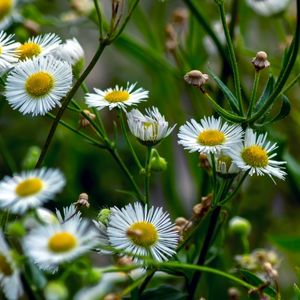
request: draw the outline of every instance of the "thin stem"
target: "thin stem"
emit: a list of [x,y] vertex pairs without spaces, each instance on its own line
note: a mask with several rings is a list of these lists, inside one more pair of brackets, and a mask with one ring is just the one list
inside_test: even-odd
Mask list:
[[151,271],[150,270],[147,276],[140,287],[138,292],[139,296],[141,296],[143,292],[153,277],[156,271],[156,269],[155,269]]
[[243,249],[243,254],[248,254],[249,252],[249,242],[247,236],[243,235],[241,238],[241,241]]
[[216,172],[216,168],[215,157],[213,153],[210,154],[210,155],[212,167],[212,177],[213,189],[214,193],[216,189],[217,177]]
[[281,94],[284,94],[295,85],[300,78],[300,72],[286,87],[282,90]]
[[256,98],[257,92],[260,76],[261,71],[255,71],[255,75],[253,87],[251,97],[249,106],[247,116],[247,118],[250,118],[252,114],[252,112]]
[[101,42],[103,39],[103,27],[102,16],[100,8],[98,1],[99,0],[94,0],[94,4],[97,16],[98,22],[98,27],[100,39]]
[[145,201],[148,206],[149,206],[150,193],[149,188],[150,190],[150,176],[151,178],[150,162],[152,146],[147,146],[147,150],[145,166],[145,193],[146,201]]

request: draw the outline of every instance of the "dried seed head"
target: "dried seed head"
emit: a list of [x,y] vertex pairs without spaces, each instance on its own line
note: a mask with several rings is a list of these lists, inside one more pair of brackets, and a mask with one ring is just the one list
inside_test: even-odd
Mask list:
[[183,8],[178,8],[174,10],[172,14],[172,22],[180,26],[184,26],[186,23],[188,19],[189,14],[187,9]]
[[199,88],[200,88],[208,81],[209,77],[207,74],[204,74],[198,70],[193,70],[185,74],[184,79],[187,83]]
[[[89,126],[90,126],[90,122],[89,120],[84,117],[86,116],[81,115],[79,122],[79,128],[85,128]],[[95,114],[92,113],[88,110],[83,110],[84,114],[88,116],[91,120],[94,120],[96,118]]]
[[252,63],[257,71],[259,71],[270,66],[270,62],[266,59],[268,58],[267,53],[263,51],[259,51],[258,53],[257,51],[256,57],[252,59]]
[[81,193],[79,196],[79,198],[75,204],[75,205],[78,209],[82,207],[90,208],[89,207],[90,205],[88,200],[89,200],[88,194],[84,193]]

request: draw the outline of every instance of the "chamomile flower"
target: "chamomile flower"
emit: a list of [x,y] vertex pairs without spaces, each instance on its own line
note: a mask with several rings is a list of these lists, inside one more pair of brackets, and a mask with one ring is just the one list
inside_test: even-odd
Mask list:
[[74,217],[61,224],[54,224],[45,226],[41,226],[32,230],[24,239],[23,244],[24,251],[29,258],[41,269],[53,272],[57,270],[60,264],[71,261],[87,252],[91,249],[95,247],[98,242],[98,235],[95,229],[91,227],[89,222],[78,217]]
[[88,93],[86,96],[86,102],[89,107],[94,107],[101,111],[104,107],[108,107],[110,111],[114,108],[120,108],[126,111],[126,107],[138,104],[142,101],[146,101],[149,92],[141,88],[134,90],[136,84],[130,84],[128,82],[126,88],[120,87],[117,85],[113,88],[109,88],[103,91],[98,89],[94,88],[95,93]]
[[17,3],[17,0],[1,0],[0,3],[0,29],[4,29],[9,26],[13,17],[13,12],[15,7]]
[[18,57],[16,53],[16,49],[19,45],[19,43],[15,42],[13,39],[13,35],[9,35],[7,34],[3,31],[1,31],[0,34],[0,73],[2,73],[8,70],[14,64],[18,61]]
[[29,114],[33,116],[40,115],[44,115],[56,106],[61,106],[60,100],[66,95],[70,88],[72,83],[72,73],[71,66],[66,62],[58,60],[51,56],[41,57],[19,63],[8,76],[6,86],[5,95],[9,103],[13,109],[17,109],[24,114]]
[[19,58],[22,61],[27,59],[31,59],[38,56],[45,56],[51,54],[53,54],[57,49],[61,43],[61,39],[55,34],[53,33],[49,33],[47,34],[41,35],[31,38],[26,42],[19,46],[17,50],[18,50]]
[[111,209],[111,215],[107,227],[107,234],[111,246],[118,250],[125,251],[127,256],[130,254],[138,260],[140,259],[136,256],[149,256],[158,261],[162,261],[166,260],[174,254],[178,243],[178,234],[175,229],[175,225],[171,223],[169,215],[160,208],[151,207],[149,210],[147,206],[143,207],[140,203],[136,203],[133,205],[130,204],[121,209],[115,207]]
[[6,176],[0,183],[0,208],[4,209],[8,209],[13,213],[22,214],[29,209],[41,206],[41,205],[54,197],[56,193],[60,192],[65,184],[65,178],[59,170],[42,168],[38,170],[25,171],[19,174],[16,174],[12,177]]
[[283,166],[286,162],[273,160],[276,155],[277,154],[273,152],[277,147],[276,143],[272,143],[266,140],[267,136],[267,133],[263,134],[257,134],[252,131],[254,130],[247,128],[244,139],[244,143],[239,144],[234,146],[231,150],[232,156],[234,162],[240,169],[244,171],[248,171],[250,175],[256,174],[260,176],[265,175],[269,175],[272,179],[272,176],[278,177],[280,179],[284,179],[286,173],[282,170]]
[[16,300],[20,298],[23,292],[22,284],[20,278],[20,273],[17,267],[11,254],[11,251],[7,245],[4,239],[3,233],[0,230],[0,285],[1,289],[8,300]]
[[159,111],[155,106],[151,108],[146,110],[146,115],[143,115],[138,109],[134,109],[127,113],[127,119],[129,128],[132,134],[140,140],[144,144],[150,144],[154,145],[161,141],[162,139],[167,137],[172,131],[176,125],[170,128],[168,123],[165,119],[163,115],[161,115]]
[[235,144],[241,142],[242,136],[242,127],[235,125],[230,125],[226,122],[222,123],[221,118],[207,117],[209,118],[204,117],[198,124],[193,118],[191,121],[180,127],[178,136],[179,138],[179,144],[183,145],[184,149],[186,149],[190,152],[198,152],[206,154],[215,154],[220,153],[221,150],[225,150],[230,148]]
[[257,14],[264,16],[270,16],[281,12],[287,8],[290,2],[290,0],[248,0],[246,1],[248,5],[248,6],[252,8]]

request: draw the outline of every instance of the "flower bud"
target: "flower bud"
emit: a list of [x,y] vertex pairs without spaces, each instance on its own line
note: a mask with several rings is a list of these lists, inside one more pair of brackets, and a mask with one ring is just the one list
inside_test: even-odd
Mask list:
[[178,8],[174,10],[172,14],[172,22],[180,26],[185,26],[187,22],[189,15],[189,13],[187,9],[185,8]]
[[[90,121],[83,115],[81,115],[79,121],[79,128],[85,128],[89,126],[90,126]],[[83,112],[92,120],[95,120],[96,116],[88,110],[84,110]]]
[[232,287],[228,289],[228,295],[230,300],[239,300],[240,298],[240,293],[238,289],[233,287]]
[[198,70],[193,70],[189,72],[184,76],[184,79],[187,83],[196,87],[200,88],[208,81],[209,77],[207,74],[204,74]]
[[111,214],[111,213],[110,209],[104,208],[106,209],[102,209],[99,213],[97,219],[98,219],[98,223],[99,222],[106,225],[108,222],[109,218]]
[[242,236],[248,236],[251,230],[251,225],[249,221],[243,218],[236,216],[229,221],[229,231],[233,234],[239,235]]
[[167,168],[167,160],[166,162],[165,158],[159,156],[155,156],[154,158],[153,156],[150,162],[150,167],[152,171],[159,172],[165,171]]
[[47,285],[44,291],[44,295],[46,300],[63,300],[68,299],[68,290],[62,282],[58,281],[50,281]]
[[267,53],[263,51],[259,51],[258,53],[257,51],[256,57],[252,59],[252,63],[256,70],[257,71],[259,71],[270,66],[270,62],[266,59],[268,58]]
[[21,238],[25,236],[26,235],[26,231],[24,227],[21,222],[17,221],[11,223],[9,223],[7,227],[7,234],[14,237]]
[[23,169],[34,169],[37,162],[39,158],[41,151],[41,150],[39,147],[35,146],[31,146],[28,150],[23,160],[22,165]]
[[79,198],[75,204],[76,208],[78,209],[82,207],[84,207],[89,208],[90,206],[88,199],[89,199],[88,194],[84,193],[81,193],[79,196]]

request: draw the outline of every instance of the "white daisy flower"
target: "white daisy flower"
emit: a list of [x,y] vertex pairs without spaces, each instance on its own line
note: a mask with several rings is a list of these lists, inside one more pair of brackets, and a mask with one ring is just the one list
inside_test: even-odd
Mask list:
[[267,133],[263,134],[257,134],[252,131],[254,130],[247,128],[244,139],[244,143],[239,144],[234,146],[231,151],[234,163],[243,171],[249,171],[249,175],[256,174],[260,176],[265,175],[269,175],[272,179],[272,176],[278,177],[280,179],[284,179],[286,173],[282,170],[283,166],[286,162],[280,161],[276,161],[272,159],[276,156],[276,153],[272,153],[277,147],[276,143],[272,143],[266,140],[267,136]]
[[225,150],[230,148],[235,144],[241,142],[243,132],[241,127],[237,125],[230,125],[226,122],[222,123],[221,118],[208,117],[208,118],[205,117],[198,123],[193,119],[189,122],[179,128],[179,135],[178,133],[179,140],[179,144],[183,145],[184,149],[188,149],[190,153],[191,152],[198,152],[206,154],[215,154],[220,153],[221,150]]
[[13,39],[13,35],[9,35],[7,34],[3,31],[1,31],[0,34],[0,73],[3,73],[13,66],[13,64],[17,63],[18,59],[18,57],[16,53],[16,49],[19,45],[19,43],[15,42]]
[[14,9],[17,3],[17,0],[1,0],[0,3],[0,29],[4,29],[8,27],[13,17]]
[[287,8],[290,2],[290,0],[248,0],[246,1],[248,5],[248,6],[252,8],[256,13],[263,16],[267,16],[267,17],[281,12]]
[[6,176],[0,183],[0,208],[4,209],[8,209],[13,213],[22,214],[29,209],[41,206],[41,205],[54,197],[56,193],[60,192],[65,184],[65,178],[59,170],[42,168],[38,170],[25,171],[19,174],[16,174],[12,177]]
[[127,113],[127,119],[129,128],[132,134],[140,140],[144,144],[150,144],[154,145],[161,141],[162,139],[167,137],[172,132],[176,125],[170,128],[168,123],[165,119],[163,115],[161,115],[159,111],[155,106],[151,108],[146,110],[146,115],[143,115],[138,109],[134,109]]
[[30,114],[33,116],[40,115],[44,115],[49,111],[56,106],[61,106],[60,100],[66,95],[70,88],[72,83],[72,71],[70,65],[66,62],[58,60],[51,56],[41,57],[31,60],[27,60],[18,64],[8,76],[6,86],[5,95],[9,103],[13,109],[17,109],[24,114]]
[[[241,171],[233,161],[230,151],[220,151],[222,152],[214,157],[215,161],[216,170],[219,175],[225,177],[238,174]],[[210,155],[209,157],[208,155],[208,159],[210,163],[211,164],[212,164]]]
[[87,252],[96,246],[98,242],[98,233],[92,226],[91,228],[89,222],[78,217],[74,217],[61,224],[54,224],[45,226],[41,226],[32,230],[24,239],[23,244],[24,251],[38,267],[44,270],[55,272],[60,264],[71,261]]
[[54,53],[60,45],[61,43],[61,39],[56,34],[52,33],[48,33],[48,34],[41,35],[31,38],[26,42],[19,46],[18,51],[20,61],[21,60],[31,59],[38,56],[45,56]]
[[2,231],[0,231],[0,285],[1,289],[8,300],[16,300],[20,298],[23,292],[22,284],[20,278],[20,273],[15,263],[10,250],[5,241]]
[[149,92],[143,89],[144,88],[139,88],[134,91],[136,84],[129,84],[128,82],[126,88],[117,86],[116,84],[115,88],[109,88],[103,91],[98,89],[94,88],[95,93],[88,93],[86,96],[86,102],[89,107],[94,107],[100,110],[107,107],[111,110],[116,107],[125,110],[127,106],[136,105],[142,101],[146,101],[148,97]]
[[178,234],[175,229],[175,225],[171,223],[169,215],[160,208],[155,209],[153,206],[149,210],[146,205],[144,208],[140,203],[136,203],[133,205],[130,204],[121,209],[117,208],[118,207],[111,208],[111,214],[107,228],[107,234],[111,246],[118,250],[126,252],[126,255],[130,254],[138,260],[140,259],[135,256],[149,256],[158,261],[162,261],[166,260],[174,254],[178,243]]

